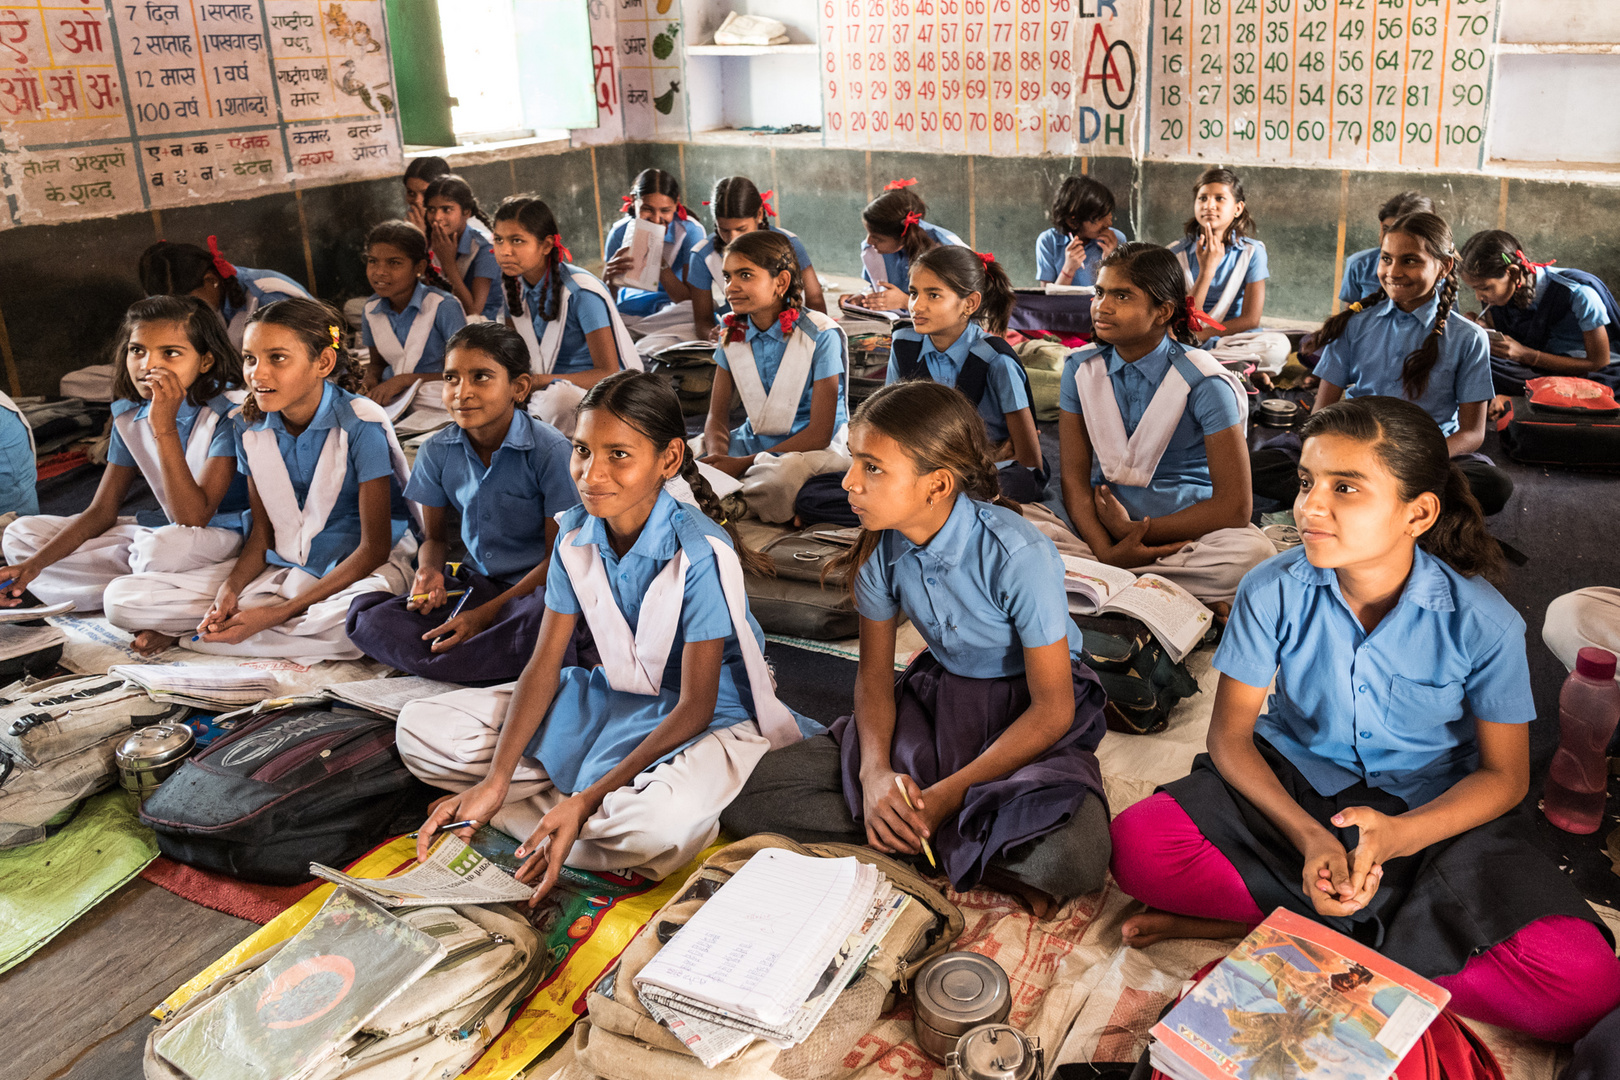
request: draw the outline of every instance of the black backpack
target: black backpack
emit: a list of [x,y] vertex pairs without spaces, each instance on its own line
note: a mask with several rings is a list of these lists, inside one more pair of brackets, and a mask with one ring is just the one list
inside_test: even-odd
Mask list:
[[395,722],[374,713],[327,704],[277,708],[253,717],[182,765],[142,806],[141,820],[155,831],[162,854],[175,860],[253,882],[285,885],[308,881],[311,861],[342,867],[385,839],[411,829],[425,819],[427,804],[440,794],[419,781],[406,769],[395,748]]
[[1183,662],[1175,662],[1145,624],[1134,618],[1113,614],[1071,616],[1083,633],[1082,655],[1086,664],[1095,672],[1106,693],[1105,718],[1109,729],[1128,734],[1156,734],[1166,728],[1170,712],[1181,700],[1199,692],[1199,686]]

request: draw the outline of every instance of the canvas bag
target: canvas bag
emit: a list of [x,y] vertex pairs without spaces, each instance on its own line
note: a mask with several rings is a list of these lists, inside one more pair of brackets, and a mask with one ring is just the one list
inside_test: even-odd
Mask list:
[[285,699],[268,701],[239,715],[253,716],[185,762],[142,806],[141,821],[156,832],[160,851],[169,858],[247,880],[269,884],[300,884],[308,880],[310,862],[343,866],[388,837],[403,832],[424,819],[428,802],[438,794],[410,775],[396,750],[394,720],[324,700]]
[[[404,1080],[457,1076],[470,1066],[502,1031],[535,989],[545,969],[541,937],[522,914],[507,905],[425,907],[394,912],[399,919],[446,943],[448,955],[368,1021],[355,1036],[334,1050],[310,1075],[312,1080],[341,1076],[361,1080]],[[148,1035],[143,1056],[143,1072],[147,1080],[186,1080],[186,1075],[160,1057],[155,1050],[157,1042],[185,1020],[206,1010],[211,1003],[275,955],[284,943],[276,943],[220,976]]]
[[[834,843],[801,845],[778,835],[760,834],[722,848],[702,864],[678,894],[647,923],[587,997],[588,1018],[575,1028],[576,1075],[615,1080],[739,1080],[743,1078],[808,1080],[847,1073],[842,1063],[848,1051],[894,1003],[896,984],[903,993],[909,973],[951,946],[966,925],[961,911],[925,879],[898,862],[867,847]],[[646,964],[703,903],[757,852],[768,847],[828,858],[854,857],[883,871],[895,886],[921,902],[909,906],[880,942],[861,975],[843,991],[807,1041],[786,1051],[760,1039],[710,1070],[672,1034],[643,1010],[634,990],[634,979]]]
[[773,578],[750,574],[745,577],[750,609],[765,633],[816,640],[843,640],[858,633],[859,618],[844,574],[829,574],[823,582],[823,572],[829,560],[848,550],[850,541],[829,536],[838,532],[838,526],[822,524],[777,536],[756,548],[771,559],[777,572]]

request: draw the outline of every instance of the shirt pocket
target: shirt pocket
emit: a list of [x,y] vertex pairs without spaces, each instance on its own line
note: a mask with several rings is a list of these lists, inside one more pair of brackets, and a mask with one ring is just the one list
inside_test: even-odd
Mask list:
[[1461,718],[1464,695],[1464,684],[1461,680],[1439,684],[1422,683],[1399,675],[1391,675],[1387,711],[1387,726],[1397,730],[1403,727],[1418,728],[1432,728],[1455,722]]

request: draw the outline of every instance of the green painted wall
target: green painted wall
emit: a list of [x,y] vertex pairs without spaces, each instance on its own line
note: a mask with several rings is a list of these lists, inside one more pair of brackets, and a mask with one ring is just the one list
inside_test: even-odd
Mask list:
[[[717,177],[740,173],[775,191],[782,225],[800,235],[823,272],[859,274],[860,207],[889,179],[917,176],[932,219],[997,255],[1017,283],[1034,282],[1034,238],[1046,225],[1046,206],[1061,177],[1080,168],[1080,159],[1015,159],[809,149],[639,143],[538,155],[465,168],[464,173],[489,211],[507,194],[535,190],[551,204],[577,261],[596,270],[600,266],[599,225],[610,227],[634,171],[655,165],[682,177],[686,203],[697,210]],[[368,227],[403,210],[398,184],[376,181],[305,190],[303,225],[292,193],[162,212],[50,226],[30,226],[0,232],[0,313],[6,321],[25,393],[53,393],[62,373],[103,360],[124,308],[140,295],[133,270],[139,253],[157,238],[199,243],[215,232],[229,257],[242,265],[275,269],[306,282],[306,236],[317,294],[336,302],[367,293],[360,252]],[[1335,287],[1334,260],[1342,191],[1348,254],[1376,241],[1375,209],[1389,194],[1411,187],[1428,192],[1456,230],[1459,243],[1476,230],[1495,227],[1504,207],[1504,182],[1499,178],[1457,174],[1350,173],[1292,168],[1253,168],[1241,173],[1272,264],[1267,311],[1278,317],[1320,318],[1329,312]],[[1620,286],[1620,252],[1611,241],[1620,220],[1620,187],[1514,180],[1505,182],[1505,220],[1532,256],[1591,271]],[[1116,226],[1133,239],[1173,241],[1189,212],[1196,165],[1091,158],[1085,166],[1117,194]]]

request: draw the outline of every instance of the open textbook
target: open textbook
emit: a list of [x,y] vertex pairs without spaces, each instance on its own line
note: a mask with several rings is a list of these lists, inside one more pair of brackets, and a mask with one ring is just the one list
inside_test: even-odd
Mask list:
[[454,834],[441,834],[430,849],[427,860],[398,875],[382,879],[361,879],[319,863],[310,863],[311,873],[348,889],[379,905],[390,908],[403,908],[439,905],[513,903],[528,900],[534,889],[519,882],[493,861],[484,857]]
[[1213,613],[1190,593],[1175,583],[1154,574],[1137,575],[1132,571],[1069,555],[1062,555],[1070,611],[1074,614],[1087,615],[1107,612],[1128,615],[1143,622],[1178,663],[1201,641],[1211,625]]
[[631,254],[631,267],[614,283],[645,291],[653,291],[659,288],[660,272],[666,260],[665,243],[666,227],[637,217],[632,219],[625,242]]

